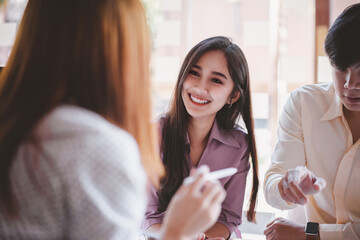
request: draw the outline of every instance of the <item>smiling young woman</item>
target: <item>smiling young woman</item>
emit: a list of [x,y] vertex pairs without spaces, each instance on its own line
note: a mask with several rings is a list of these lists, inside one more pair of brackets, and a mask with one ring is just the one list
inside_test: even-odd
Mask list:
[[[205,233],[207,237],[219,237],[228,238],[241,222],[246,178],[252,162],[253,178],[253,184],[248,215],[249,221],[254,221],[255,207],[258,188],[257,160],[251,104],[249,73],[247,64],[244,54],[238,46],[225,37],[214,37],[203,40],[190,50],[185,59],[180,70],[170,109],[159,122],[161,139],[161,144],[160,148],[163,162],[166,169],[166,175],[163,179],[161,189],[157,192],[153,189],[150,199],[143,228],[157,229],[161,224],[169,202],[177,189],[189,174],[191,168],[197,168],[205,164],[209,166],[212,171],[234,166],[238,171],[235,175],[220,180],[227,193],[220,216],[215,225],[208,229]],[[240,128],[237,123],[241,116],[246,124],[246,130]]]

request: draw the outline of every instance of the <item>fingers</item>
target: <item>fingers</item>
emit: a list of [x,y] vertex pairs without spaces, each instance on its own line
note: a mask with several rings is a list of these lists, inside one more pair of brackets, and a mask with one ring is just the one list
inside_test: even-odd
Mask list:
[[291,197],[292,198],[292,202],[294,203],[303,205],[307,203],[307,199],[305,194],[304,193],[301,189],[298,183],[294,181],[290,181],[292,182],[288,182],[288,188],[284,189],[284,193]]
[[269,235],[272,231],[272,226],[275,222],[277,219],[278,218],[275,219],[268,224],[267,225],[265,230],[264,231],[264,235]]
[[293,240],[298,239],[304,239],[306,238],[304,225],[282,218],[277,218],[273,221],[272,221],[264,231],[264,235],[266,235],[266,239],[270,239],[268,240],[275,239],[284,239],[288,240],[289,239]]
[[214,182],[208,182],[205,186],[204,190],[203,191],[203,197],[205,200],[206,198],[208,202],[207,203],[212,205],[223,201],[225,199],[226,193],[218,181]]
[[288,171],[287,175],[287,179],[285,179],[284,184],[284,191],[285,195],[291,196],[291,198],[295,204],[296,203],[305,204],[306,202],[306,197],[299,185],[304,172],[302,168],[300,169],[296,168],[298,169]]
[[190,171],[190,176],[192,176],[196,174],[196,169],[195,168],[191,168]]
[[286,176],[281,179],[278,186],[279,192],[282,198],[286,201],[292,203],[300,204],[304,204],[308,201],[304,193],[301,189],[298,182],[299,178],[300,178],[298,172],[294,174],[294,171],[289,170],[286,175]]
[[264,234],[266,237],[266,239],[273,239],[275,237],[275,233],[274,231],[276,227],[276,223],[282,220],[282,218],[276,218],[267,225],[265,231],[264,229]]
[[218,202],[222,203],[225,199],[226,195],[225,189],[224,191],[222,188],[221,194],[217,194],[213,200],[212,199],[211,204],[214,204]]
[[271,231],[267,236],[266,234],[266,240],[271,240],[276,239],[276,232],[275,231]]
[[319,178],[315,176],[312,172],[305,167],[299,166],[293,169],[289,169],[286,174],[281,180],[278,185],[279,192],[282,198],[286,201],[290,203],[300,204],[302,205],[306,204],[308,200],[306,195],[311,195],[316,193],[322,190],[326,186],[326,182],[323,178]]
[[274,219],[274,220],[267,224],[266,227],[268,227],[274,223],[276,219]]
[[273,239],[274,235],[273,229],[267,229],[264,231],[264,235],[265,235],[267,240],[272,239]]
[[200,193],[201,191],[201,190],[205,184],[206,183],[205,176],[209,171],[209,167],[207,165],[203,165],[199,167],[199,168],[193,176],[195,177],[195,181],[191,184],[190,185],[190,191],[194,193]]
[[315,176],[315,174],[310,171],[306,169],[306,173],[302,178],[300,185],[300,187],[305,194],[306,195],[312,195],[317,193],[323,189],[326,185],[326,181],[322,178],[319,178]]
[[290,238],[283,238],[279,236],[284,234],[284,230],[283,228],[286,221],[284,218],[279,217],[279,218],[274,219],[273,221],[269,223],[264,231],[264,234],[268,240],[275,239],[290,239]]

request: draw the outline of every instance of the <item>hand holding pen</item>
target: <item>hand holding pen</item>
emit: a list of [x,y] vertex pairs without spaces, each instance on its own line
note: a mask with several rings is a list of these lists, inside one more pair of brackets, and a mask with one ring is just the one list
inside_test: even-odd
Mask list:
[[222,186],[216,179],[222,178],[233,174],[237,172],[236,168],[225,169],[209,173],[209,168],[205,164],[197,169],[192,169],[190,176],[184,179],[183,183],[172,199],[167,209],[167,211],[160,233],[149,232],[145,231],[143,233],[156,239],[176,239],[177,236],[181,236],[185,239],[192,239],[200,232],[204,232],[215,223],[221,210],[221,204],[225,198],[226,193]]

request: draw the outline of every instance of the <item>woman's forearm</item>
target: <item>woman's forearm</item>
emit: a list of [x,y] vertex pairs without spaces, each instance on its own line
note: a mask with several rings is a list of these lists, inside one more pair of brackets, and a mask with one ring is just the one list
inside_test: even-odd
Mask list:
[[150,231],[159,231],[162,225],[161,223],[157,223],[159,224],[154,224],[148,227],[147,230]]
[[226,239],[229,238],[230,234],[230,233],[227,227],[224,225],[220,223],[215,223],[210,229],[205,232],[206,236],[209,238],[222,237]]

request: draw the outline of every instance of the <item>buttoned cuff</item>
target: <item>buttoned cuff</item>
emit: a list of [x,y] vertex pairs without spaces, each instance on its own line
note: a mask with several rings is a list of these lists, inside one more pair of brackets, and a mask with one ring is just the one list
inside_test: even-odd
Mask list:
[[360,240],[360,236],[359,237],[358,233],[360,234],[360,223],[352,223],[350,222],[346,224],[320,224],[320,238],[323,240],[336,240],[340,239],[345,240]]
[[233,216],[232,215],[222,212],[221,213],[217,221],[217,222],[222,224],[228,228],[230,235],[234,232],[237,227],[241,224],[241,218],[242,217],[238,216],[239,217]]

